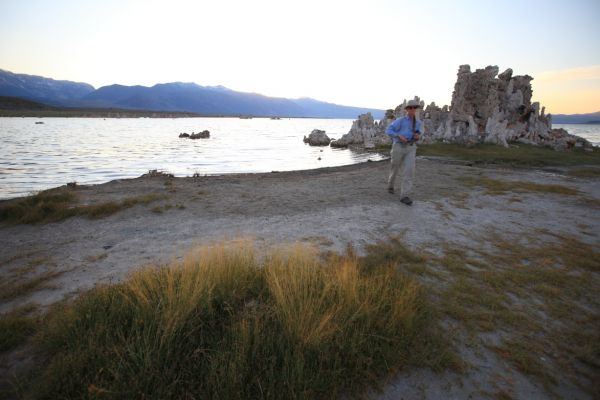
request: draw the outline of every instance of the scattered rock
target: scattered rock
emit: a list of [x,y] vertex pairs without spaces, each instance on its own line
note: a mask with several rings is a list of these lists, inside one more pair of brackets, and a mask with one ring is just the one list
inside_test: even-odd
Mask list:
[[44,122],[40,121],[36,121],[35,124],[44,124]]
[[303,143],[307,143],[312,146],[326,146],[330,144],[331,140],[326,134],[324,130],[314,129],[309,135],[308,137],[304,136]]
[[188,138],[191,136],[187,133],[180,133],[179,136],[179,138]]
[[153,177],[166,177],[173,178],[174,176],[175,175],[162,171],[160,171],[155,169],[153,170],[149,170],[148,173],[144,174],[141,176],[142,178]]

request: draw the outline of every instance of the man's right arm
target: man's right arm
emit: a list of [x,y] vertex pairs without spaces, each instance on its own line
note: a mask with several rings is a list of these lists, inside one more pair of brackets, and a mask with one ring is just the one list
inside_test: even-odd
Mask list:
[[396,136],[398,135],[400,119],[397,119],[392,122],[392,123],[388,125],[385,131],[386,134],[390,136]]

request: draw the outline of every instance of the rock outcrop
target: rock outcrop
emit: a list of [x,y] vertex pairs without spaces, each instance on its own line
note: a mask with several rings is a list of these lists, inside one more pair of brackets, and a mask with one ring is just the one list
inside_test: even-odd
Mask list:
[[358,119],[354,121],[350,131],[339,139],[331,142],[331,147],[347,147],[350,145],[360,145],[368,148],[372,148],[384,144],[390,144],[391,140],[387,135],[383,134],[388,123],[389,123],[387,118],[385,118],[379,122],[374,121],[374,119],[371,113],[370,113],[360,115]]
[[432,124],[435,130],[431,132],[430,139],[464,143],[484,142],[508,146],[508,142],[521,140],[534,144],[553,144],[548,141],[551,128],[551,116],[546,114],[537,102],[531,104],[532,90],[531,83],[533,79],[530,75],[514,76],[511,68],[499,74],[498,66],[491,66],[471,72],[470,65],[460,65],[450,107],[436,127]]
[[204,130],[204,131],[196,133],[192,132],[191,134],[185,133],[181,133],[179,134],[179,138],[199,139],[205,139],[210,137],[210,133],[208,130]]
[[330,144],[331,140],[327,135],[325,131],[317,129],[314,129],[308,136],[304,136],[303,143],[307,143],[312,146],[326,146]]
[[[417,95],[414,99],[422,105],[416,116],[422,120],[424,133],[421,140],[426,142],[439,141],[468,144],[481,143],[490,143],[508,146],[508,142],[517,142],[535,145],[545,145],[560,149],[575,147],[591,148],[592,144],[582,138],[570,135],[565,130],[552,130],[552,118],[538,102],[531,103],[532,94],[531,75],[513,76],[513,72],[510,68],[499,74],[498,66],[491,66],[471,72],[470,65],[461,65],[459,68],[450,106],[439,107],[434,103],[427,105]],[[375,122],[370,114],[363,114],[354,122],[349,132],[330,144],[336,147],[345,147],[351,145],[359,145],[366,148],[391,143],[384,130],[393,119],[405,115],[404,107],[407,100],[393,110],[387,110],[383,120]]]

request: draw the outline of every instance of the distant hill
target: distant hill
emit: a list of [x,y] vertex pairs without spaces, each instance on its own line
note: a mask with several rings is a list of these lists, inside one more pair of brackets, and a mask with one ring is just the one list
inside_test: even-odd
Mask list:
[[384,114],[383,110],[338,105],[307,98],[293,99],[270,97],[254,93],[239,92],[220,86],[201,86],[197,84],[179,82],[159,84],[150,87],[139,86],[110,85],[95,89],[89,84],[64,81],[58,81],[43,77],[12,73],[0,69],[0,96],[12,96],[36,101],[55,106],[63,106],[83,108],[111,108],[196,113],[204,115],[226,115],[233,116],[242,115],[265,116],[330,118],[356,118],[359,114],[370,112],[377,118],[382,118]]
[[151,87],[114,85],[102,87],[82,98],[79,103],[88,107],[99,106],[111,106],[123,108],[197,112],[205,114],[226,115],[286,116],[294,116],[301,117],[312,116],[299,106],[287,99],[266,97],[262,95],[238,92],[221,87],[205,87],[192,83],[178,83],[157,84]]
[[383,110],[358,108],[360,107],[341,106],[331,103],[324,102],[309,98],[301,98],[290,100],[299,106],[312,116],[324,118],[350,118],[355,119],[359,115],[367,112],[371,112],[375,119],[382,119],[386,111]]
[[54,109],[54,107],[44,104],[37,102],[16,97],[0,96],[0,110],[50,110]]
[[560,114],[552,114],[552,122],[559,124],[596,124],[600,123],[600,110],[599,112],[584,114],[574,114],[570,115]]
[[88,108],[66,107],[52,106],[29,100],[14,97],[0,96],[0,117],[80,117],[103,118],[137,118],[141,117],[164,118],[199,117],[204,116],[196,113],[174,112],[162,112],[142,110],[132,110],[112,108]]
[[80,83],[68,81],[62,81],[38,76],[22,74],[15,74],[11,72],[0,69],[0,95],[16,97],[32,100],[48,104],[61,106],[77,100],[94,91],[94,87],[86,83]]

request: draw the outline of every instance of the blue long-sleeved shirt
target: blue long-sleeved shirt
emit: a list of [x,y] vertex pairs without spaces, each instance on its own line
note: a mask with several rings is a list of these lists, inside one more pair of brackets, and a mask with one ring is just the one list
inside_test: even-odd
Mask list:
[[[385,132],[388,135],[392,138],[393,143],[396,143],[400,141],[398,137],[403,136],[409,141],[413,138],[412,125],[411,119],[407,116],[400,118],[398,118],[388,125]],[[420,134],[422,125],[421,121],[417,118],[415,125],[415,132]]]

